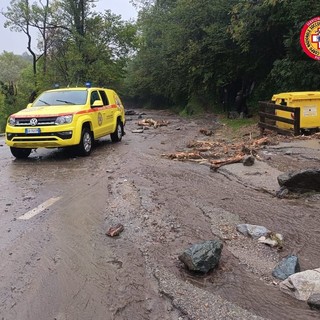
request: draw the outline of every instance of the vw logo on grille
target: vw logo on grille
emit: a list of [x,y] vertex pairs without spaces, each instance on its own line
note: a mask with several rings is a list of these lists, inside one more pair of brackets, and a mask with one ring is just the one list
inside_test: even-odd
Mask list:
[[30,121],[30,125],[32,126],[36,126],[38,122],[36,118],[32,118]]

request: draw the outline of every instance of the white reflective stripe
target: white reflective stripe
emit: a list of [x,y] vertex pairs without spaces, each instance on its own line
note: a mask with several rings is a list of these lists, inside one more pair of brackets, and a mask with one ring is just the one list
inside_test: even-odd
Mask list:
[[52,205],[56,202],[62,198],[60,197],[56,197],[58,198],[51,198],[46,201],[35,208],[29,211],[18,218],[18,219],[23,220],[27,220],[31,218],[40,213]]

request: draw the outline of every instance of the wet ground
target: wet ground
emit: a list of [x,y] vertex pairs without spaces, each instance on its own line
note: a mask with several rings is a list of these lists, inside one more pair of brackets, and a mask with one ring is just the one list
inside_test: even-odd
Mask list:
[[[0,314],[2,319],[108,319],[260,319],[317,319],[320,315],[317,311],[311,311],[305,302],[300,302],[281,292],[270,273],[280,258],[292,253],[298,254],[302,270],[319,268],[318,244],[320,240],[319,196],[315,194],[281,199],[275,197],[277,174],[287,170],[319,166],[319,144],[317,140],[293,141],[260,149],[259,154],[264,160],[249,168],[239,164],[223,167],[214,173],[206,165],[168,160],[160,155],[184,150],[189,140],[220,139],[227,138],[214,116],[187,119],[162,111],[146,111],[146,118],[171,121],[168,126],[145,130],[141,133],[131,133],[137,126],[137,115],[129,116],[126,128],[127,134],[121,143],[112,144],[108,138],[99,141],[90,157],[82,158],[62,150],[40,150],[33,152],[28,160],[18,161],[11,156],[7,147],[0,139],[1,204],[0,221]],[[208,275],[194,275],[185,270],[177,256],[191,244],[215,238],[223,239],[224,247],[219,267]],[[257,243],[238,234],[234,227],[239,223],[259,224],[284,235],[284,248],[280,251]],[[124,224],[124,231],[116,238],[106,237],[106,230],[118,223]],[[215,130],[216,134],[205,138],[198,130],[203,127]]]

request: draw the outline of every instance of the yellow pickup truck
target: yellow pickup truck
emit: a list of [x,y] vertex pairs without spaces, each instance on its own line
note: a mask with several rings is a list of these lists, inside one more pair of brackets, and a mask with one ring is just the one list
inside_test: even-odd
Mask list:
[[50,148],[76,146],[79,154],[85,156],[90,155],[93,145],[93,141],[110,134],[111,140],[115,142],[121,141],[124,134],[125,118],[124,108],[120,99],[116,92],[110,89],[100,88],[74,87],[76,88],[68,88],[48,90],[39,95],[34,102],[29,104],[27,108],[9,116],[6,127],[5,137],[6,137],[5,143],[9,146],[14,157],[19,158],[27,158],[30,154],[32,149],[43,147]]

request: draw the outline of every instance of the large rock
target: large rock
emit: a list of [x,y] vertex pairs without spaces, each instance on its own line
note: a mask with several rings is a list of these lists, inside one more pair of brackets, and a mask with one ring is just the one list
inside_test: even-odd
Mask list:
[[317,269],[305,271],[293,274],[279,284],[280,290],[294,297],[299,300],[306,301],[313,295],[320,294],[320,268]]
[[285,187],[291,191],[297,192],[320,191],[320,169],[304,169],[306,170],[293,171],[279,175],[277,179],[280,186]]
[[316,310],[320,310],[320,294],[318,293],[314,293],[316,294],[312,294],[307,301],[308,304],[311,309]]
[[259,239],[260,237],[265,236],[270,232],[268,229],[263,226],[254,225],[248,224],[238,224],[236,228],[238,232],[239,232],[246,236],[250,236],[255,239]]
[[187,249],[179,256],[179,260],[183,262],[187,267],[190,270],[199,272],[206,273],[212,269],[217,266],[220,260],[223,244],[220,240],[209,240],[211,241],[206,241],[202,243],[195,244],[191,247]]
[[291,256],[286,257],[280,261],[278,265],[273,269],[272,275],[276,278],[281,280],[285,280],[286,279],[293,274],[300,272],[300,267],[298,257],[294,255],[289,255]]
[[247,157],[246,155],[242,161],[243,165],[246,166],[250,166],[254,165],[255,159],[255,157],[251,155],[247,155]]

